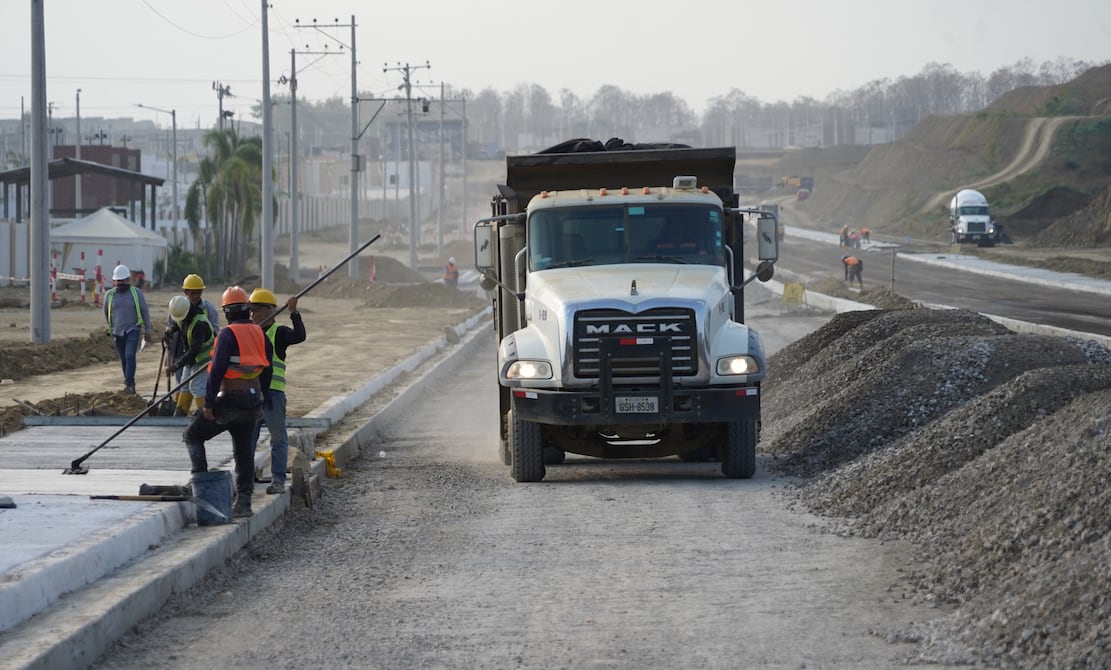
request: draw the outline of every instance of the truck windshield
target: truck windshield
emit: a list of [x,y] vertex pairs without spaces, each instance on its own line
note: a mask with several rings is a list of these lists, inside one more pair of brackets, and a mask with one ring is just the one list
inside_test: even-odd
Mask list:
[[967,205],[959,207],[959,215],[967,215],[986,216],[989,214],[989,210],[988,206],[972,205]]
[[713,206],[692,204],[650,204],[553,208],[536,212],[528,219],[527,236],[531,270],[626,263],[665,263],[723,265],[722,210]]

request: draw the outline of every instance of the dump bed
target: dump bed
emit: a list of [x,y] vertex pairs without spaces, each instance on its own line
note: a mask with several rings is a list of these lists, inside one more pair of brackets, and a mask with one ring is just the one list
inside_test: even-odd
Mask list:
[[676,175],[692,175],[697,177],[699,186],[707,186],[719,196],[727,206],[736,206],[733,181],[736,152],[734,147],[715,148],[678,148],[533,154],[507,157],[507,185],[499,185],[499,192],[507,199],[508,213],[523,211],[532,197],[543,191],[607,188],[611,189],[671,186]]

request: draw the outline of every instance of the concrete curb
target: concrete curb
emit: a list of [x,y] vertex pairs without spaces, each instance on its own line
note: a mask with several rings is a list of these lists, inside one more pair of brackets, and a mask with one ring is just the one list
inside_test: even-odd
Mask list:
[[90,584],[147,551],[149,547],[159,545],[191,521],[192,505],[162,503],[157,505],[148,505],[118,525],[114,525],[60,551],[53,552],[33,561],[8,577],[16,577],[0,584],[0,601],[5,604],[0,610],[0,631],[9,630],[49,607],[65,594]]
[[[85,577],[84,583],[66,595],[65,602],[38,612],[32,619],[4,632],[0,647],[0,668],[43,669],[89,666],[132,627],[158,610],[172,594],[186,590],[213,569],[219,567],[291,508],[291,493],[288,487],[284,495],[256,495],[255,516],[226,525],[190,528],[189,532],[180,532],[191,519],[179,512],[184,504],[143,509],[138,523],[130,523],[122,530],[111,530],[98,537],[93,546],[119,545],[114,572],[110,568]],[[463,359],[458,355],[475,350],[486,331],[476,327],[492,312],[490,307],[453,328],[460,342],[452,346],[445,335],[352,394],[362,400],[348,402],[330,401],[312,415],[343,415],[363,403],[401,375],[414,370],[441,351],[455,346],[435,367],[409,385],[336,451],[336,462],[349,461],[427,385],[454,371]],[[89,548],[51,568],[55,572],[89,561]],[[327,464],[321,459],[311,462],[314,476],[324,477]],[[147,526],[161,524],[164,530],[156,542],[145,542],[153,530]]]

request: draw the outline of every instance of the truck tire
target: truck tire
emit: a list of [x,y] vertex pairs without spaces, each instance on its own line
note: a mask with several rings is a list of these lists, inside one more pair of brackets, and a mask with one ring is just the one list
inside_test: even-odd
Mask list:
[[499,435],[499,460],[505,465],[511,465],[512,461],[512,455],[507,437],[509,431],[509,427],[508,423],[511,416],[511,412],[508,412],[501,416],[502,430]]
[[517,419],[511,410],[509,440],[511,457],[512,461],[510,465],[512,477],[518,482],[534,482],[542,480],[545,475],[545,471],[541,433],[539,424]]
[[723,446],[721,471],[725,477],[746,479],[752,478],[755,473],[756,465],[755,453],[756,449],[756,420],[729,422],[726,427],[725,442]]

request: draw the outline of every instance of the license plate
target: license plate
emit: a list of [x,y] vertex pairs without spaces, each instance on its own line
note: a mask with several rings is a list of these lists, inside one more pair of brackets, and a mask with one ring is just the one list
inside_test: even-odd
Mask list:
[[620,396],[616,398],[616,413],[621,414],[643,414],[647,413],[651,414],[658,413],[658,398],[654,396]]

